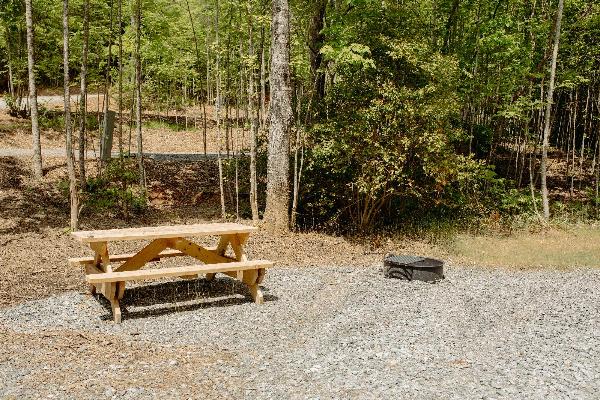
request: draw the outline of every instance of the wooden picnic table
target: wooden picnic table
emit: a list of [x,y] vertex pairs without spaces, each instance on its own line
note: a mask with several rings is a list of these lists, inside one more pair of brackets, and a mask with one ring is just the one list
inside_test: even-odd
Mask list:
[[[251,233],[258,230],[254,227],[232,223],[204,224],[148,227],[86,231],[78,231],[71,234],[79,241],[88,245],[94,252],[94,257],[73,258],[68,261],[74,266],[83,266],[92,293],[99,292],[110,301],[115,323],[121,322],[121,312],[119,300],[123,298],[127,281],[148,280],[169,277],[180,277],[186,279],[194,279],[203,273],[209,281],[214,279],[216,273],[222,273],[239,280],[246,284],[254,301],[259,304],[263,302],[263,295],[259,287],[265,276],[265,269],[273,266],[270,261],[262,260],[248,261],[244,247]],[[188,256],[205,264],[159,269],[142,269],[147,263],[177,256]],[[148,244],[136,253],[128,254],[110,255],[108,246],[111,241],[151,240]],[[189,240],[190,237],[219,236],[219,241],[216,247],[204,247]],[[225,255],[230,245],[233,251],[234,257]]]

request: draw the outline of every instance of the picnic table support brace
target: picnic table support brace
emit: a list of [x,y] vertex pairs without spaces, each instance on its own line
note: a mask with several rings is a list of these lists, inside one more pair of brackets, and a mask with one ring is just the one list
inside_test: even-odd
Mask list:
[[[230,242],[230,236],[228,235],[224,235],[222,236],[221,236],[217,247],[215,251],[216,255],[224,256],[226,252],[228,246]],[[209,281],[215,280],[214,279],[216,275],[215,273],[209,273],[205,275],[205,279]]]

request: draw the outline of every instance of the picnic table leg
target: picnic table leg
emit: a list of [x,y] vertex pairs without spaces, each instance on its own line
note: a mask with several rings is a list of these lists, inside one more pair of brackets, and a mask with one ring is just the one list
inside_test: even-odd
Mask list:
[[[110,260],[108,251],[108,247],[106,242],[99,242],[95,243],[91,243],[89,244],[91,248],[94,252],[94,256],[95,266],[99,269],[104,272],[111,272]],[[105,284],[100,284],[98,288],[92,284],[90,290],[93,295],[99,290],[101,292],[103,291]]]
[[[118,298],[115,296],[114,298],[110,299],[111,307],[115,323],[121,323],[121,310]],[[120,284],[125,283],[120,281],[119,285],[120,287]]]
[[253,299],[256,304],[263,304],[264,300],[263,294],[258,284],[258,280],[259,274],[258,270],[252,270],[248,271],[244,271],[242,280],[248,287],[251,295]]
[[[120,309],[119,299],[123,297],[125,282],[118,282],[116,283],[102,283],[97,287],[93,285],[93,293],[99,291],[110,302],[114,320],[116,324],[121,322],[121,307]],[[99,242],[97,243],[90,243],[90,246],[95,253],[94,259],[97,268],[104,272],[112,272],[112,268],[110,264],[110,260],[107,243],[105,242]]]
[[[256,304],[262,304],[264,300],[263,294],[258,284],[262,282],[265,272],[264,268],[259,270],[239,271],[243,273],[238,273],[238,278],[248,286],[251,295]],[[247,261],[248,259],[244,247],[249,237],[249,234],[237,234],[232,236],[231,241],[231,245],[238,261]]]
[[[262,304],[264,300],[263,294],[259,286],[263,279],[265,271],[263,268],[259,270],[244,271],[241,279],[248,287],[251,295],[256,304]],[[248,259],[244,247],[249,237],[249,234],[237,234],[232,237],[231,244],[238,261],[247,261]]]
[[[220,238],[218,245],[215,251],[216,255],[224,256],[231,239],[229,235],[222,235]],[[207,273],[205,276],[206,280],[210,281],[214,280],[216,274],[214,273]]]

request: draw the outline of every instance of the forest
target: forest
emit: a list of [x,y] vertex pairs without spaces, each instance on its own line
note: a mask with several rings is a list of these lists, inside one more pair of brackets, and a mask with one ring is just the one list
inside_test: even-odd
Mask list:
[[[554,217],[590,221],[599,218],[600,142],[600,2],[579,0],[309,0],[99,0],[1,0],[1,83],[10,115],[32,121],[33,175],[43,176],[39,124],[55,124],[63,134],[69,162],[65,196],[70,192],[72,227],[85,209],[77,204],[118,204],[126,216],[147,204],[143,146],[145,124],[152,120],[191,126],[198,145],[189,152],[216,153],[221,218],[261,218],[295,230],[366,231],[498,220],[509,224],[518,219],[549,223]],[[86,148],[107,146],[113,110],[116,157],[99,156],[97,162],[85,163]],[[37,90],[65,95],[63,111],[53,113],[36,104]],[[97,97],[96,110],[85,103]]]

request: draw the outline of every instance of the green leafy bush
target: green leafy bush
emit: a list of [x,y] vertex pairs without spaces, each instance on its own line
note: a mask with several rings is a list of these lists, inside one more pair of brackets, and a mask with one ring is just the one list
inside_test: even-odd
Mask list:
[[105,168],[103,174],[95,177],[88,178],[86,185],[82,193],[82,199],[83,209],[89,212],[107,212],[127,218],[132,214],[139,214],[145,211],[147,207],[147,199],[146,194],[143,189],[139,185],[139,174],[135,161],[129,160],[112,160]]
[[[344,230],[357,228],[366,231],[378,225],[394,224],[401,220],[434,213],[439,217],[456,217],[460,215],[481,215],[494,206],[481,195],[491,188],[498,190],[505,185],[484,162],[459,154],[455,147],[467,139],[459,124],[460,105],[455,84],[459,70],[455,59],[429,50],[426,43],[383,39],[381,44],[385,49],[384,66],[374,71],[372,62],[356,63],[354,59],[346,65],[338,65],[338,70],[342,75],[325,100],[329,110],[335,110],[325,122],[314,126],[310,137],[312,141],[308,158],[301,211],[306,219]],[[354,83],[358,81],[364,82],[359,89]],[[363,50],[363,56],[371,53]],[[336,57],[337,63],[344,58]]]

